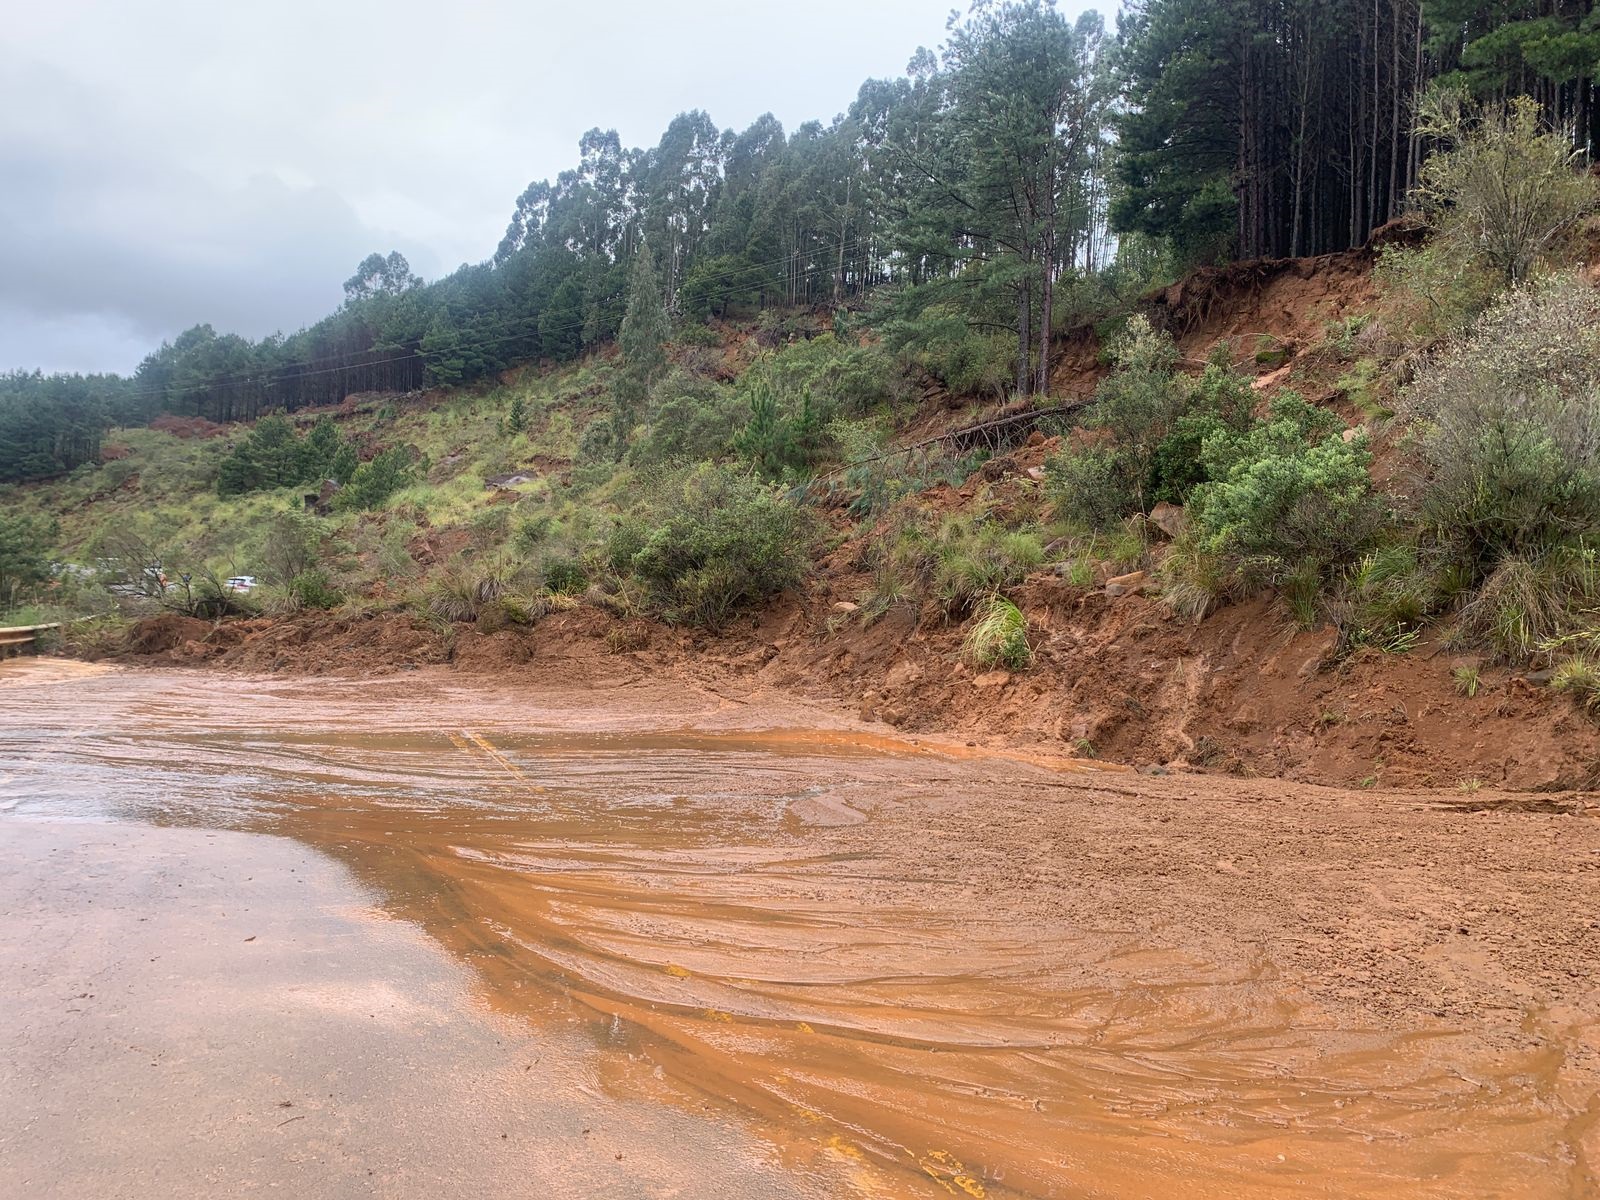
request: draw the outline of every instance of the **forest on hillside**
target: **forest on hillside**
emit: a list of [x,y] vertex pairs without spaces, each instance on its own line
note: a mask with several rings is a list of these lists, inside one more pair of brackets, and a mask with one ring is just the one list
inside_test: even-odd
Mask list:
[[919,50],[901,78],[866,81],[846,113],[788,131],[768,115],[741,132],[721,129],[701,110],[679,114],[653,148],[626,149],[613,130],[585,133],[573,168],[525,189],[492,256],[425,284],[398,253],[370,255],[344,284],[344,305],[308,328],[255,341],[200,324],[152,352],[131,376],[0,375],[0,482],[55,476],[98,457],[102,430],[174,412],[224,422],[337,402],[350,393],[468,384],[529,361],[567,361],[617,338],[642,257],[671,321],[681,326],[728,315],[779,322],[784,311],[821,307],[874,326],[886,340],[934,346],[952,385],[998,380],[1017,395],[1048,391],[1054,337],[1196,264],[1242,258],[1317,254],[1363,244],[1372,229],[1405,211],[1433,142],[1417,115],[1423,94],[1440,89],[1493,105],[1526,94],[1544,123],[1587,155],[1600,135],[1595,99],[1600,23],[1590,0],[1134,0],[1111,35],[1094,12],[1071,22],[1045,0],[980,4],[952,20],[940,51]]

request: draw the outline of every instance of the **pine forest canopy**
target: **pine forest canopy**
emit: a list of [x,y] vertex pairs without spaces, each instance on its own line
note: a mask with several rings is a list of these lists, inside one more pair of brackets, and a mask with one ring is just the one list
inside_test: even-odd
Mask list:
[[1014,339],[1016,392],[1047,390],[1053,332],[1074,315],[1064,285],[1122,270],[1143,278],[1205,260],[1323,253],[1356,245],[1406,206],[1427,149],[1411,119],[1420,93],[1438,80],[1493,103],[1525,94],[1587,154],[1600,134],[1594,103],[1600,24],[1592,0],[1132,0],[1111,38],[1097,13],[1069,21],[1047,0],[989,1],[952,20],[941,52],[918,51],[902,78],[867,81],[845,114],[787,131],[768,114],[742,132],[720,130],[704,111],[680,113],[652,149],[624,149],[615,131],[592,130],[581,139],[576,166],[523,191],[493,257],[424,284],[398,253],[370,255],[346,283],[343,307],[304,330],[255,342],[199,324],[148,356],[132,376],[0,375],[0,482],[57,474],[98,457],[101,430],[175,412],[223,422],[338,402],[350,393],[467,384],[522,362],[569,359],[622,334],[656,346],[661,329],[623,329],[630,293],[646,277],[677,322],[796,306],[873,306],[905,315],[937,311]]

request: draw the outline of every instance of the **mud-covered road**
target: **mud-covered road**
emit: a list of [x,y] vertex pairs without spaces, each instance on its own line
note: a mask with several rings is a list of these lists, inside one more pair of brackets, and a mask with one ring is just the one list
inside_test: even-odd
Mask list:
[[1580,1197],[1597,1195],[1600,1126],[1600,809],[1586,797],[1350,791],[1214,777],[1159,777],[890,737],[774,696],[730,700],[674,683],[560,693],[470,686],[443,672],[347,683],[96,668],[37,660],[0,667],[0,1195],[212,1196],[278,1188],[316,1195],[1297,1197]]

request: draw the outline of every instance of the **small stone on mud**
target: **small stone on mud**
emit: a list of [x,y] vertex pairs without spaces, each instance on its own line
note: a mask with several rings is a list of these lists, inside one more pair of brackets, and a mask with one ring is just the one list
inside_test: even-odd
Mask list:
[[1148,582],[1148,573],[1144,571],[1136,571],[1107,580],[1105,587],[1105,594],[1110,597],[1114,597],[1136,593],[1143,590]]
[[985,688],[1004,686],[1011,682],[1011,674],[1004,670],[994,670],[977,676],[972,680],[974,687]]

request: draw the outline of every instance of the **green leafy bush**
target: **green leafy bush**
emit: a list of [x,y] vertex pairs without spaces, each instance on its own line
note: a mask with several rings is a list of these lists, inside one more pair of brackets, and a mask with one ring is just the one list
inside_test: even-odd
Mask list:
[[307,609],[327,610],[336,607],[343,599],[342,594],[332,586],[326,573],[312,568],[297,575],[287,584],[287,592],[295,607]]
[[1016,372],[1016,338],[975,325],[973,318],[979,314],[967,304],[942,301],[922,303],[930,297],[915,294],[938,289],[914,289],[904,299],[899,312],[879,319],[884,347],[901,361],[895,375],[921,371],[944,385],[952,394],[998,400],[1005,396]]
[[627,570],[645,589],[650,606],[668,620],[711,627],[720,626],[739,606],[778,593],[803,579],[815,533],[811,516],[756,479],[720,466],[707,464],[658,479],[638,516],[615,527],[608,544],[608,555],[615,566],[625,560]]
[[629,461],[641,466],[690,463],[717,459],[727,453],[732,435],[749,411],[732,389],[710,380],[697,378],[682,371],[673,371],[656,386],[647,428],[630,449]]
[[1203,455],[1208,481],[1194,488],[1188,511],[1202,549],[1229,559],[1237,570],[1263,583],[1277,583],[1309,561],[1321,569],[1340,565],[1372,542],[1386,516],[1372,489],[1369,473],[1370,456],[1361,437],[1347,444],[1340,435],[1338,418],[1311,406],[1290,392],[1275,399],[1269,418],[1236,435],[1222,430],[1205,440]]
[[1218,359],[1194,379],[1179,373],[1179,354],[1171,338],[1154,330],[1143,316],[1130,317],[1123,337],[1113,345],[1114,370],[1100,386],[1083,425],[1091,434],[1086,443],[1058,454],[1046,463],[1047,491],[1059,516],[1080,528],[1103,529],[1162,500],[1182,504],[1194,488],[1208,478],[1203,451],[1208,438],[1249,427],[1252,397],[1246,382]]
[[11,606],[20,591],[48,579],[50,571],[48,548],[56,533],[55,524],[48,519],[20,514],[6,514],[0,511],[0,604]]
[[1426,363],[1402,398],[1402,416],[1411,427],[1421,464],[1420,515],[1427,529],[1481,575],[1507,556],[1535,557],[1600,525],[1600,295],[1576,276],[1559,276],[1507,293],[1475,323],[1469,336],[1450,343]]
[[588,571],[578,557],[569,555],[553,555],[544,559],[540,566],[543,587],[548,592],[560,595],[578,595],[587,588],[589,581]]

